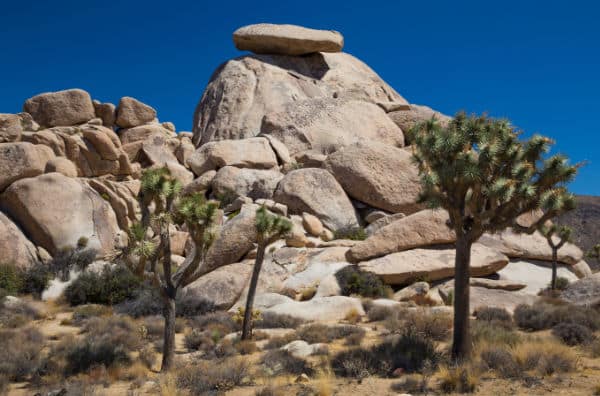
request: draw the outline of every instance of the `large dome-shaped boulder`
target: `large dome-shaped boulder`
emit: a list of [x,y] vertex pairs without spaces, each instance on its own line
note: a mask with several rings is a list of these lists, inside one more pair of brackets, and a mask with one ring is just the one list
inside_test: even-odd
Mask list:
[[280,182],[274,195],[274,200],[287,206],[290,213],[299,214],[306,212],[319,218],[330,230],[357,227],[359,222],[353,206],[342,187],[327,170],[315,168],[307,168],[290,171]]
[[30,242],[16,225],[4,214],[0,211],[0,265],[10,265],[20,269],[26,269],[38,263],[38,260],[35,246]]
[[95,117],[95,110],[90,96],[86,91],[79,89],[70,89],[68,90],[39,94],[27,100],[24,104],[23,111],[29,113],[37,123],[44,127],[69,126],[84,123]]
[[239,168],[231,166],[225,166],[218,171],[212,181],[212,192],[216,197],[235,196],[246,196],[254,199],[267,198],[271,198],[279,182],[284,176],[276,169],[266,169],[268,170],[259,169]]
[[193,129],[195,146],[214,140],[233,139],[241,139],[258,135],[260,131],[263,118],[266,114],[285,111],[286,105],[312,98],[342,98],[378,104],[388,109],[409,108],[408,103],[392,88],[387,84],[371,69],[361,61],[346,53],[316,53],[300,57],[281,55],[251,55],[230,60],[219,67],[213,75],[195,111]]
[[421,189],[418,170],[411,160],[411,154],[404,150],[377,142],[364,142],[343,148],[328,156],[324,167],[330,171],[348,194],[352,198],[389,212],[410,214],[424,208],[416,203]]
[[48,147],[41,145],[36,145],[26,142],[16,142],[12,143],[6,143],[0,144],[0,193],[12,183],[20,179],[37,176],[43,173],[47,162],[54,157],[53,151]]
[[31,178],[22,179],[12,184],[0,197],[0,206],[4,212],[10,215],[36,245],[41,246],[53,255],[62,248],[74,248],[81,237],[88,238],[88,247],[96,249],[102,254],[111,252],[115,246],[120,234],[115,215],[109,204],[95,191],[85,183],[77,179],[70,178],[58,173],[50,173]]
[[308,151],[325,154],[331,153],[343,147],[359,142],[381,142],[387,145],[400,147],[404,146],[404,137],[402,132],[386,114],[384,110],[375,104],[363,101],[328,98],[320,98],[293,102],[286,105],[282,111],[267,113],[264,118],[261,127],[261,134],[270,135],[283,142],[292,156],[298,157],[300,153]]

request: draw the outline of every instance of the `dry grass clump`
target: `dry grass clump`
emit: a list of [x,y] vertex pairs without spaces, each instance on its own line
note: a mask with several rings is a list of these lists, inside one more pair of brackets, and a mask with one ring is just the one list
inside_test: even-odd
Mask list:
[[178,387],[187,389],[193,395],[216,394],[221,394],[237,386],[243,385],[250,382],[250,366],[248,362],[242,359],[229,359],[216,363],[199,361],[176,370]]
[[584,326],[574,323],[561,323],[553,327],[552,334],[563,342],[567,345],[572,346],[583,344],[589,342],[593,340],[594,336],[590,329]]
[[72,317],[71,324],[77,325],[81,325],[85,320],[96,317],[105,317],[113,315],[112,308],[107,306],[95,304],[87,304],[78,306],[74,309]]
[[264,346],[264,350],[276,349],[280,348],[288,344],[293,341],[300,339],[297,333],[294,331],[284,335],[271,338]]
[[411,310],[406,309],[402,310],[396,310],[393,315],[389,317],[385,320],[384,325],[391,333],[403,333],[408,330],[421,334],[425,337],[437,341],[443,341],[449,338],[452,331],[453,322],[451,314],[439,312],[433,312],[424,309],[420,310]]
[[258,351],[258,348],[256,344],[253,340],[238,340],[238,341],[234,343],[235,348],[240,355],[246,355],[254,353]]
[[513,317],[516,323],[521,329],[533,331],[548,329],[562,323],[571,323],[580,325],[588,328],[593,331],[600,330],[600,316],[595,309],[565,304],[551,304],[547,302],[543,302],[530,305],[522,304],[516,307]]
[[394,316],[397,309],[392,307],[378,305],[374,305],[369,302],[365,302],[367,303],[363,303],[367,316],[368,322],[374,322],[381,321]]
[[493,307],[480,307],[473,313],[477,320],[481,321],[488,322],[497,326],[500,326],[511,329],[514,325],[513,320],[511,314],[507,310],[503,308]]
[[17,382],[25,380],[37,371],[41,363],[41,352],[44,346],[44,337],[39,331],[33,328],[25,328],[17,330],[0,330],[0,376],[9,381]]
[[474,393],[479,383],[479,377],[476,369],[466,364],[453,366],[452,367],[446,366],[441,367],[437,374],[439,382],[439,388],[442,393]]
[[429,377],[425,375],[419,374],[408,374],[403,376],[401,381],[393,383],[391,386],[392,391],[404,394],[408,393],[411,394],[427,394],[430,392],[429,383]]
[[[330,326],[318,323],[306,325],[298,329],[296,333],[299,338],[311,344],[318,343],[328,343],[337,339],[346,338],[350,336],[361,337],[361,340],[365,334],[365,330],[357,326],[351,325],[338,325]],[[360,336],[355,335],[360,334]]]
[[31,304],[25,301],[21,300],[6,307],[1,305],[4,303],[0,300],[0,327],[7,328],[17,328],[25,326],[34,320],[42,319],[43,314]]
[[474,343],[479,344],[487,344],[508,345],[512,346],[522,342],[522,337],[514,329],[510,328],[490,322],[476,320],[471,322],[471,336]]
[[290,328],[294,329],[305,323],[304,321],[298,318],[294,317],[290,315],[280,314],[269,312],[263,312],[260,318],[254,322],[253,321],[254,328]]

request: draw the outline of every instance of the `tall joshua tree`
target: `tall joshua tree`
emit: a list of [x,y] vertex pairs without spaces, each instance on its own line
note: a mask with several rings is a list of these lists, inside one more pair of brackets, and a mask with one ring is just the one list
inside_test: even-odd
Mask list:
[[[565,183],[573,179],[579,166],[569,165],[566,157],[558,155],[543,159],[553,142],[545,137],[536,135],[526,141],[519,140],[520,132],[514,129],[508,121],[491,119],[484,116],[468,116],[461,111],[445,128],[433,119],[415,126],[411,132],[413,136],[413,156],[421,175],[422,191],[421,200],[433,208],[441,207],[449,213],[449,225],[456,235],[454,314],[454,327],[452,351],[453,358],[458,360],[467,357],[470,351],[469,316],[469,287],[471,246],[485,232],[497,232],[511,226],[518,232],[534,232],[538,224],[542,224],[562,211],[571,209],[574,205],[574,197],[565,189]],[[536,223],[527,228],[517,225],[516,217],[541,208],[545,212]]]
[[[567,226],[560,226],[554,224],[550,225],[540,225],[539,230],[542,235],[546,238],[548,244],[552,250],[552,268],[551,289],[556,291],[557,272],[558,251],[563,247],[565,243],[572,241],[572,229]],[[554,241],[556,237],[559,241]]]
[[290,231],[292,227],[291,222],[283,217],[271,214],[263,206],[257,210],[256,214],[257,248],[257,253],[247,296],[242,329],[242,340],[246,340],[252,338],[252,321],[253,305],[258,281],[264,258],[266,247],[282,237]]
[[[165,321],[162,365],[161,371],[167,371],[172,367],[175,347],[175,324],[176,312],[175,303],[177,292],[203,275],[215,269],[213,265],[205,260],[207,252],[215,238],[218,224],[221,217],[217,201],[207,201],[201,193],[180,197],[181,185],[170,174],[167,168],[146,170],[142,175],[140,192],[138,197],[142,214],[141,221],[131,226],[129,231],[130,243],[123,256],[133,272],[139,276],[151,280],[161,293],[164,306],[163,313]],[[171,260],[171,251],[169,231],[170,224],[186,224],[193,243],[192,251],[187,256],[183,264],[173,272]]]

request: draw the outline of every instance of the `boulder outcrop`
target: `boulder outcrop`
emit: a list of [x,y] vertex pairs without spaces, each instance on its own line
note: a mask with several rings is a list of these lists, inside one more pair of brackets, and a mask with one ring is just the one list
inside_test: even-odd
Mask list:
[[23,106],[23,111],[29,113],[37,123],[43,127],[68,126],[81,124],[95,118],[95,110],[90,96],[87,92],[80,89],[70,89],[68,90],[39,94],[27,100]]

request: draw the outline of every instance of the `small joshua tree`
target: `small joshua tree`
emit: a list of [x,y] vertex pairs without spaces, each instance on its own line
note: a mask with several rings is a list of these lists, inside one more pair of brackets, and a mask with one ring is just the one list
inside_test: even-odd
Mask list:
[[[216,235],[216,229],[221,215],[218,202],[206,200],[204,196],[198,193],[186,196],[180,196],[181,184],[172,177],[166,168],[146,170],[142,175],[140,192],[138,197],[142,214],[141,221],[131,226],[129,232],[129,245],[123,255],[127,264],[139,276],[148,279],[160,290],[164,305],[163,313],[165,321],[162,364],[161,371],[167,371],[172,367],[175,347],[175,326],[176,312],[175,303],[177,292],[203,275],[216,269],[212,263],[205,261],[206,254]],[[194,246],[182,265],[174,271],[172,267],[169,228],[170,224],[182,224],[186,224]]]
[[[546,238],[548,244],[552,250],[552,267],[551,290],[556,290],[557,282],[557,271],[558,251],[563,247],[565,243],[572,241],[572,228],[565,226],[559,226],[554,224],[549,226],[541,225],[539,228],[540,233]],[[559,240],[555,242],[555,237]]]
[[600,243],[592,247],[588,254],[589,257],[596,258],[596,260],[600,261]]
[[265,251],[267,246],[281,238],[291,230],[292,226],[290,221],[280,216],[274,215],[268,212],[263,205],[256,213],[257,249],[257,253],[247,296],[243,322],[241,339],[246,340],[252,338],[253,312],[253,304],[260,273],[264,259]]
[[[512,127],[508,121],[491,119],[484,116],[469,116],[461,112],[445,127],[433,119],[415,126],[411,132],[413,136],[413,157],[420,171],[422,188],[421,201],[427,202],[431,208],[440,207],[449,213],[449,225],[456,235],[454,314],[454,324],[452,356],[456,361],[467,357],[470,352],[469,317],[469,287],[471,246],[485,232],[497,232],[512,226],[517,232],[534,232],[537,226],[574,206],[574,197],[565,189],[565,183],[573,179],[577,171],[577,166],[569,165],[565,156],[555,155],[543,161],[543,157],[552,143],[550,139],[537,135],[526,141],[519,141],[520,133]],[[519,226],[516,221],[517,217],[541,208],[545,212],[536,223],[526,228]]]

